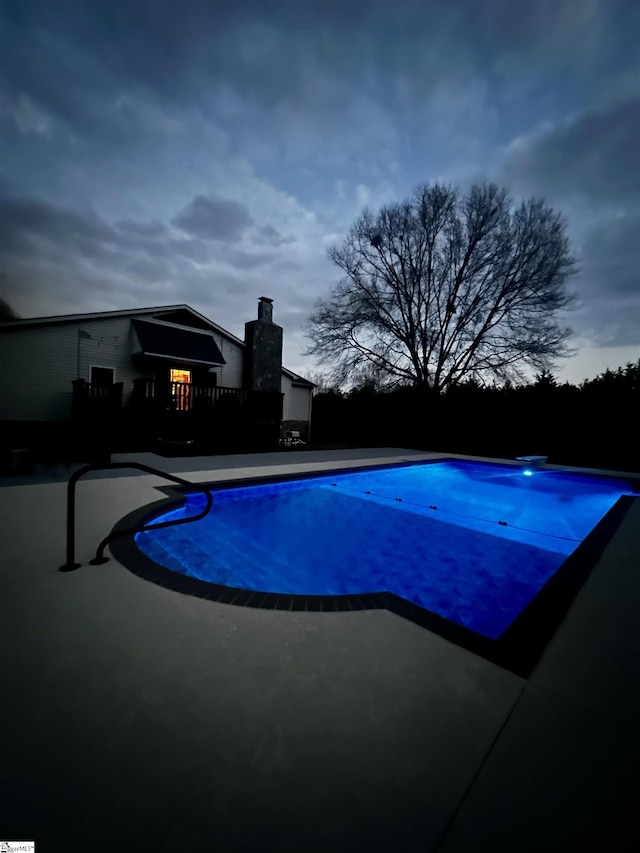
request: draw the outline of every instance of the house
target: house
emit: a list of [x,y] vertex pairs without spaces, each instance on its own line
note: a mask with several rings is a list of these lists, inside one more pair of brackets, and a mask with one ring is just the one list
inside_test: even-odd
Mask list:
[[195,441],[209,448],[275,446],[286,431],[297,430],[305,441],[309,438],[313,384],[282,366],[282,328],[273,322],[271,299],[260,297],[257,318],[246,323],[244,342],[185,304],[149,308],[24,319],[0,323],[0,359],[4,369],[0,387],[0,422],[5,442],[15,443],[23,435],[60,429],[61,425],[75,424],[78,432],[109,433],[119,447],[151,448],[153,442],[173,440]]

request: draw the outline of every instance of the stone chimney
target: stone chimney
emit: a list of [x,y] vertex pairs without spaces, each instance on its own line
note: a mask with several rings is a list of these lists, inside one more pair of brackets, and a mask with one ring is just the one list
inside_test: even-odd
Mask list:
[[272,318],[273,300],[265,296],[259,298],[258,309],[258,319],[245,323],[244,387],[251,390],[281,392],[283,329],[274,323]]
[[273,312],[273,300],[264,296],[259,298],[258,307],[258,319],[271,323],[273,322],[272,316]]

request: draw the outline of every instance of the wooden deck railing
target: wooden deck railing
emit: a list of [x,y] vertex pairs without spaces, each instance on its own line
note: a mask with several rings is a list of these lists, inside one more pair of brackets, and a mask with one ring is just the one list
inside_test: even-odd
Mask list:
[[[159,382],[146,378],[133,379],[133,391],[130,401],[130,407],[139,413],[153,415],[191,412],[195,414],[210,412],[221,418],[234,418],[239,415],[253,419],[282,419],[282,394],[218,386],[173,382]],[[88,417],[114,414],[122,411],[123,397],[123,382],[107,386],[93,385],[82,378],[73,380],[72,410],[74,417]]]
[[147,378],[139,378],[134,380],[134,393],[132,403],[141,406],[156,405],[164,410],[185,411],[209,409],[213,408],[222,401],[232,401],[237,404],[244,404],[247,399],[247,390],[218,386],[201,385],[190,383],[168,382],[160,382]]
[[122,406],[123,382],[106,385],[97,385],[90,383],[83,379],[77,379],[72,382],[73,389],[72,396],[72,406],[74,414],[82,414],[88,411],[96,411],[107,412],[120,410]]

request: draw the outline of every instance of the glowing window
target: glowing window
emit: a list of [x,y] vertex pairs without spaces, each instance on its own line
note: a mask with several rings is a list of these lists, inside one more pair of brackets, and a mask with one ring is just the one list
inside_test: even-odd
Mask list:
[[180,368],[170,368],[170,382],[187,383],[191,383],[191,371]]

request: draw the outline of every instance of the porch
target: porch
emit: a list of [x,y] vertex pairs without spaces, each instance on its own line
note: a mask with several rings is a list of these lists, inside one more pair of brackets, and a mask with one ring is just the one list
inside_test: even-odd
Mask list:
[[[141,377],[133,380],[133,390],[129,404],[135,408],[151,408],[164,411],[186,411],[211,409],[221,403],[223,407],[231,405],[244,406],[247,402],[249,395],[262,395],[266,393],[209,384],[200,384],[170,381],[161,382],[152,378]],[[81,378],[72,381],[72,410],[75,415],[97,410],[119,411],[123,406],[123,382],[106,385],[93,383]]]
[[164,381],[155,378],[141,377],[133,380],[133,389],[127,401],[123,402],[123,382],[103,387],[80,378],[73,381],[72,413],[75,422],[90,427],[93,433],[98,425],[103,436],[108,431],[119,447],[151,448],[155,443],[178,442],[196,443],[204,450],[210,447],[221,449],[267,449],[278,446],[283,408],[283,393],[248,390],[203,383]]
[[122,382],[107,384],[90,383],[81,377],[72,381],[72,414],[74,418],[80,417],[88,412],[99,414],[117,412],[122,408],[123,386]]
[[160,381],[150,378],[141,377],[133,381],[134,388],[130,404],[135,407],[148,408],[171,412],[180,412],[210,410],[217,406],[224,408],[232,406],[244,406],[247,402],[249,394],[258,394],[262,392],[249,392],[243,389],[207,384],[198,384],[190,382]]

